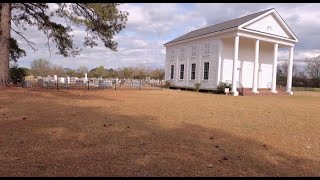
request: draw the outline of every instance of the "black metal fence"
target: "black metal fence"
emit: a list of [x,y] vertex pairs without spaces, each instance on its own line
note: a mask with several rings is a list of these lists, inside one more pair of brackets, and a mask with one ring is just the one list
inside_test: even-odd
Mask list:
[[83,79],[78,79],[70,81],[58,79],[57,80],[51,79],[49,80],[41,79],[23,80],[21,84],[21,88],[39,88],[50,89],[63,90],[61,89],[68,90],[74,90],[78,89],[89,90],[95,90],[112,89],[116,90],[123,89],[133,89],[146,90],[144,89],[153,90],[162,90],[164,83],[162,80],[149,80],[149,81],[138,79],[123,79],[119,80],[115,79],[104,79],[88,78],[87,80]]
[[292,87],[292,91],[313,91],[320,92],[320,88],[314,87]]
[[[290,89],[293,91],[311,91],[320,92],[320,88],[318,87],[308,87],[298,86],[294,86]],[[277,84],[277,88],[280,89],[286,90],[286,86],[278,85]]]

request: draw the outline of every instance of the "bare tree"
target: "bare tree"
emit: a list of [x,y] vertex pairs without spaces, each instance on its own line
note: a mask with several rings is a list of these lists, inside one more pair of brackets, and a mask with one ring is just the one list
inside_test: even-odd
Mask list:
[[78,73],[81,73],[83,76],[84,74],[89,72],[88,68],[85,66],[80,66],[78,70]]
[[[278,75],[283,77],[287,77],[288,71],[288,61],[285,61],[280,64],[278,64],[277,69],[277,73]],[[297,77],[298,76],[300,72],[299,71],[296,63],[294,61],[293,63],[292,76],[295,77]]]
[[305,60],[306,66],[306,70],[307,74],[311,80],[312,79],[314,81],[315,85],[320,87],[320,56],[316,56],[318,57],[315,57],[308,59]]
[[164,79],[165,71],[164,69],[156,69],[152,71],[151,74],[151,78],[156,79],[164,80],[162,79]]
[[130,67],[126,67],[122,69],[118,69],[119,75],[118,73],[120,79],[121,78],[127,78],[125,79],[131,78],[129,79],[133,78],[134,70],[134,68]]
[[40,58],[38,59],[37,59],[31,62],[31,67],[30,72],[35,76],[45,76],[49,75],[52,67],[52,64],[47,60]]
[[61,66],[53,64],[47,60],[45,59],[40,58],[31,62],[31,67],[30,72],[35,76],[41,76],[54,75],[63,76],[66,74],[64,68],[60,65]]

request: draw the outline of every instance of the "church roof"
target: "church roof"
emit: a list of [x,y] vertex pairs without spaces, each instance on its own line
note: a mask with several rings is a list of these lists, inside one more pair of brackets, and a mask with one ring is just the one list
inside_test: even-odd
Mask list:
[[273,9],[274,8],[266,10],[251,14],[241,17],[227,21],[213,25],[203,28],[192,31],[175,39],[168,42],[163,45],[176,42],[192,38],[208,34],[224,30],[228,29],[235,28],[255,18]]

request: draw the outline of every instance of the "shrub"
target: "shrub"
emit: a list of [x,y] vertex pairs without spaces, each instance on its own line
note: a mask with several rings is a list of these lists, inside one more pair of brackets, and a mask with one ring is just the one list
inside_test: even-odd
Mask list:
[[26,70],[25,68],[21,68],[16,66],[14,66],[9,69],[10,77],[10,81],[15,85],[19,84],[17,83],[23,83],[21,82],[25,79],[24,78],[27,74]]
[[164,87],[169,88],[170,86],[170,81],[165,81]]
[[225,88],[229,88],[230,91],[232,87],[232,84],[224,82],[220,82],[217,87],[218,93],[224,93],[225,92]]
[[199,92],[200,86],[202,84],[199,83],[197,83],[194,85],[196,92]]

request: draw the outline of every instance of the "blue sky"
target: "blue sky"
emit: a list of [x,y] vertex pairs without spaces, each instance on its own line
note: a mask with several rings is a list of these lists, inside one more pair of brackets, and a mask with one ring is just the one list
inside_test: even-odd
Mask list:
[[[214,3],[184,3],[177,4],[171,3],[127,3],[120,6],[120,9],[129,12],[127,27],[113,38],[118,44],[118,51],[114,52],[107,49],[100,42],[98,47],[90,48],[84,48],[80,56],[72,57],[65,57],[55,54],[54,44],[51,45],[52,54],[50,55],[48,49],[45,45],[46,41],[46,37],[34,27],[29,27],[27,31],[21,31],[28,39],[35,43],[37,51],[35,52],[28,46],[24,40],[12,32],[12,36],[18,39],[20,46],[27,51],[27,56],[18,60],[18,65],[24,67],[30,67],[30,63],[35,59],[40,58],[45,58],[53,63],[64,67],[76,69],[81,65],[86,66],[90,69],[102,65],[108,68],[115,68],[128,66],[163,67],[165,60],[165,49],[163,44],[173,39],[190,31],[256,12],[274,7],[298,37],[299,41],[296,45],[294,55],[295,60],[301,60],[320,55],[320,48],[319,44],[320,34],[320,4],[304,3],[297,4],[293,3],[288,4],[284,3]],[[80,28],[74,28],[74,42],[81,48],[85,32]],[[287,51],[279,51],[279,59],[287,59]],[[55,8],[55,5],[50,5],[51,10]]]

